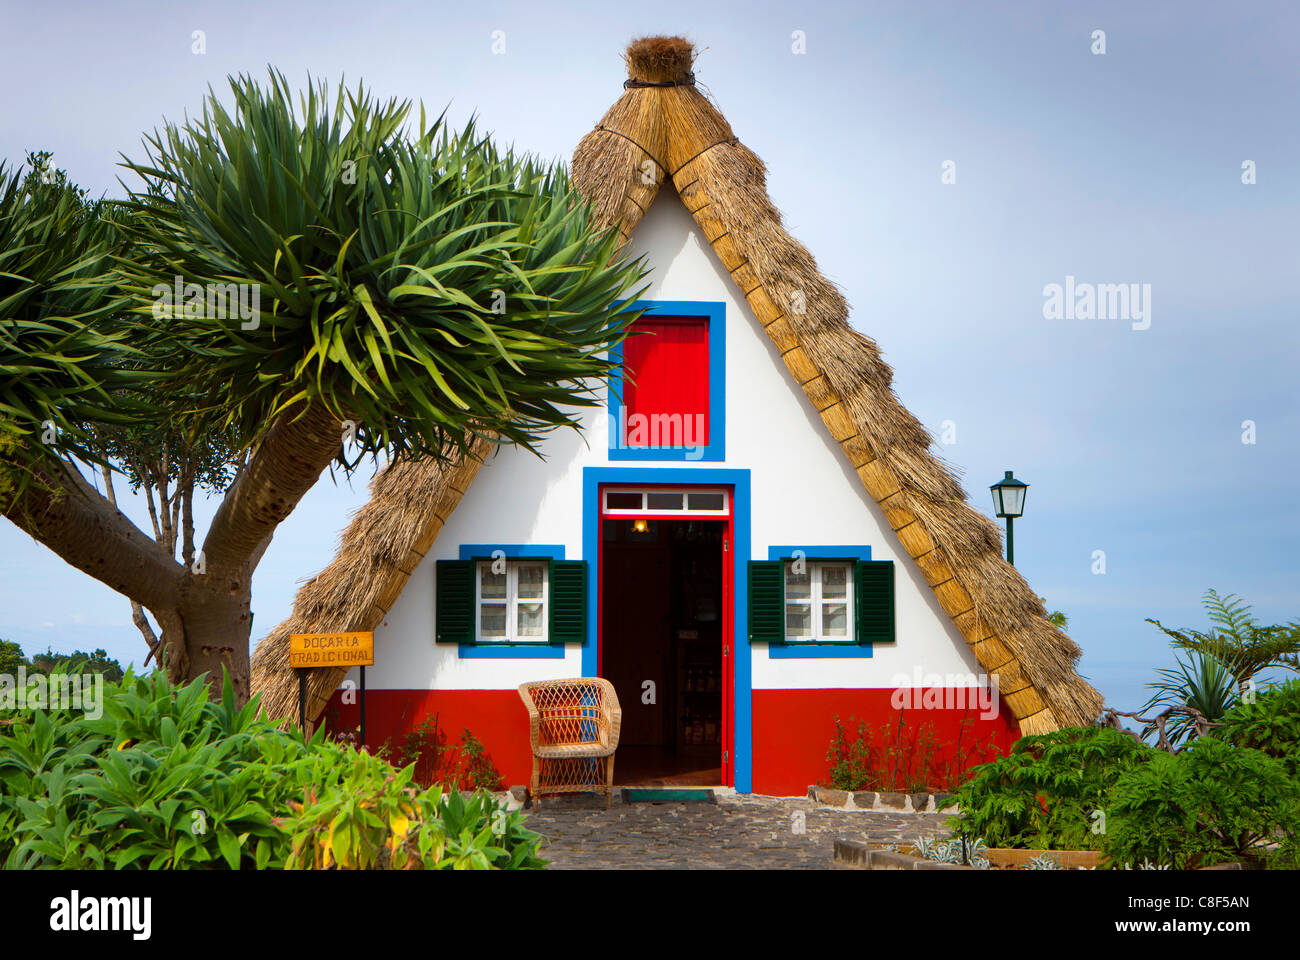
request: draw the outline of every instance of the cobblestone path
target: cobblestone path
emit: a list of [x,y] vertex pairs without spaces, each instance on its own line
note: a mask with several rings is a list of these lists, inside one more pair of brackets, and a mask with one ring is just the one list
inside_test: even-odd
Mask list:
[[617,792],[611,808],[605,811],[602,798],[591,796],[546,797],[539,812],[529,814],[526,826],[547,838],[541,852],[554,869],[830,869],[835,839],[857,839],[883,845],[943,833],[947,814],[901,814],[845,810],[818,806],[809,799],[718,794],[716,803],[622,803]]

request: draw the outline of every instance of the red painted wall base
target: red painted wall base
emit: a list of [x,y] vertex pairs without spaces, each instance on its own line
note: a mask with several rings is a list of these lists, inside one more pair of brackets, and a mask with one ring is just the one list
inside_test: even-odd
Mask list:
[[[987,757],[991,749],[1004,754],[1020,734],[1010,710],[1002,703],[995,718],[982,719],[977,709],[925,709],[918,689],[914,707],[897,710],[892,703],[894,689],[787,689],[753,691],[753,789],[756,793],[783,796],[804,795],[811,784],[826,782],[829,772],[828,751],[835,733],[834,717],[838,716],[849,735],[856,738],[859,721],[865,721],[878,748],[884,739],[903,743],[905,755],[921,753],[927,725],[934,745],[932,769],[952,769],[954,757],[968,762]],[[424,719],[435,715],[448,745],[457,746],[466,727],[480,740],[507,785],[527,784],[532,771],[526,711],[515,690],[370,690],[367,696],[367,734],[371,748],[390,742],[390,759],[400,763],[401,739]],[[332,732],[354,731],[359,723],[359,704],[343,702],[344,691],[336,691],[325,710],[326,727]]]
[[[465,727],[483,743],[489,757],[500,772],[506,786],[527,784],[532,773],[527,712],[516,690],[369,690],[367,694],[367,740],[372,749],[389,743],[389,759],[401,765],[402,738],[427,717],[436,717],[449,746],[459,746]],[[326,727],[331,732],[355,731],[360,721],[359,703],[343,704],[343,691],[336,691],[325,708]],[[359,701],[359,694],[353,689],[349,699]]]
[[911,756],[917,772],[923,767],[920,756],[928,739],[935,747],[929,768],[934,771],[954,770],[954,760],[975,761],[976,755],[989,760],[991,749],[1005,754],[1020,734],[1011,711],[1001,702],[995,717],[983,719],[977,709],[924,709],[924,702],[943,702],[942,693],[956,695],[956,691],[935,690],[928,699],[920,688],[912,692],[912,705],[899,710],[893,705],[894,689],[810,689],[754,690],[752,694],[753,726],[753,788],[756,793],[783,796],[805,796],[809,785],[827,782],[830,766],[826,756],[835,735],[835,719],[837,715],[850,739],[857,739],[859,723],[864,720],[878,750],[883,742],[903,744],[902,757]]

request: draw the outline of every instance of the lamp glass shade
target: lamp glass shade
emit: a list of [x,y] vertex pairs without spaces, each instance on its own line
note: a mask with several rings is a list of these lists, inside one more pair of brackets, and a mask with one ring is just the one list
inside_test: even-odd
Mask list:
[[1010,517],[1017,518],[1023,515],[1024,507],[1027,491],[1027,484],[1015,479],[1011,471],[1006,471],[1003,480],[990,487],[993,499],[996,516],[1000,518]]

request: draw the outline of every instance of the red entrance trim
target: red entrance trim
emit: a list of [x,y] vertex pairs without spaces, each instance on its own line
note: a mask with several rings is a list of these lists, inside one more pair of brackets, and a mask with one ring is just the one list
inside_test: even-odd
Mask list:
[[[603,520],[608,519],[641,520],[697,520],[723,523],[722,598],[722,726],[720,747],[726,759],[721,762],[723,785],[734,786],[734,662],[736,655],[734,628],[734,562],[730,561],[734,548],[734,515],[735,485],[674,483],[653,484],[601,483],[597,491],[597,542],[598,546],[597,595],[597,676],[603,676],[603,553],[604,549]],[[686,510],[657,513],[630,512],[604,509],[604,493],[606,488],[634,487],[641,489],[694,489],[704,491],[726,489],[727,512],[698,514]]]

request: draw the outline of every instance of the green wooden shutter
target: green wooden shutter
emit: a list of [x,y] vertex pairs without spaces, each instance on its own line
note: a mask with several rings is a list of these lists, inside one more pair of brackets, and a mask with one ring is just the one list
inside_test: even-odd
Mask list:
[[856,617],[857,643],[895,642],[894,561],[866,561],[858,560],[855,566]]
[[780,644],[785,641],[784,620],[784,561],[748,561],[748,635],[751,642],[763,641]]
[[587,561],[566,561],[553,559],[550,564],[550,578],[549,643],[556,644],[570,642],[585,643],[587,632],[587,594],[588,588]]
[[474,606],[474,560],[437,560],[436,565],[436,611],[435,640],[441,643],[475,643],[476,621]]

